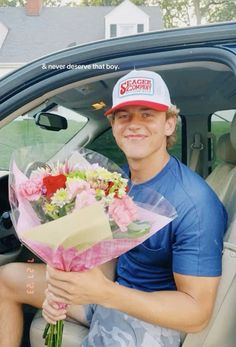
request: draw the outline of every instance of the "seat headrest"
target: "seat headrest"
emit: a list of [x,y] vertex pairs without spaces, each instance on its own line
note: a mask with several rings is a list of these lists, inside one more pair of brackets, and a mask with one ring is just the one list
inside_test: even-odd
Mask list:
[[236,112],[235,114],[231,124],[230,139],[232,145],[235,150],[236,150]]
[[[235,148],[232,146],[230,134],[228,133],[221,135],[220,138],[218,140],[216,147],[216,156],[225,162],[233,164],[236,164],[236,140],[235,143]],[[235,122],[235,132],[236,130],[236,120]]]

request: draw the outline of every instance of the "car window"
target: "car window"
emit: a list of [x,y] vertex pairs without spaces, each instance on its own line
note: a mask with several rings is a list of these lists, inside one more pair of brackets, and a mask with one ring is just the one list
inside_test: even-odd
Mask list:
[[48,111],[48,112],[60,115],[66,118],[68,123],[68,129],[57,131],[51,131],[43,129],[36,125],[34,116],[37,112],[35,109],[26,114],[20,116],[15,119],[2,128],[0,130],[0,171],[8,171],[11,155],[14,150],[18,148],[42,143],[43,144],[57,143],[62,145],[66,143],[77,133],[84,127],[88,120],[87,118],[74,111],[59,105],[56,105]]
[[236,112],[236,110],[224,110],[222,111],[216,111],[211,117],[210,125],[212,134],[214,139],[213,143],[214,145],[211,149],[211,157],[213,160],[212,165],[212,169],[213,169],[222,162],[215,151],[215,145],[217,142],[220,136],[226,133],[230,132],[231,123],[234,116]]

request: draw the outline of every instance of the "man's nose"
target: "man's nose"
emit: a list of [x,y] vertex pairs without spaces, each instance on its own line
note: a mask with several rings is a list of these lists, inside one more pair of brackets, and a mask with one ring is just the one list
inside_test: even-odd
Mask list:
[[136,129],[136,128],[140,128],[141,124],[141,122],[140,117],[136,115],[132,115],[132,117],[130,119],[129,124],[129,128]]

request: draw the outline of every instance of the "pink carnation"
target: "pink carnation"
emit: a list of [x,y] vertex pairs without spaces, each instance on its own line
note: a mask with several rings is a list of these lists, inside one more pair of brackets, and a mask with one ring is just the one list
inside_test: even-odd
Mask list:
[[137,219],[137,210],[136,206],[131,198],[127,195],[126,195],[121,198],[115,198],[112,203],[109,207],[109,211],[108,209],[109,214],[115,222],[119,227],[122,232],[124,232],[127,230],[127,226],[135,220]]
[[41,195],[42,189],[42,180],[39,178],[33,177],[35,178],[32,178],[19,185],[19,194],[23,197],[30,201],[35,201],[39,199]]
[[68,191],[71,195],[72,197],[76,197],[75,196],[83,191],[91,189],[90,188],[90,184],[83,180],[68,180],[66,184]]
[[84,207],[89,206],[96,202],[95,194],[95,190],[91,189],[87,190],[85,190],[78,194],[77,193],[75,204],[75,209],[80,209]]

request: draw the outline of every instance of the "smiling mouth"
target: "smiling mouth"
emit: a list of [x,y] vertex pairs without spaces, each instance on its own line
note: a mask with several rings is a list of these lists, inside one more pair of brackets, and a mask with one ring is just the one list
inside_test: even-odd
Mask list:
[[140,140],[145,138],[148,136],[142,135],[129,135],[125,136],[126,139],[135,140]]

